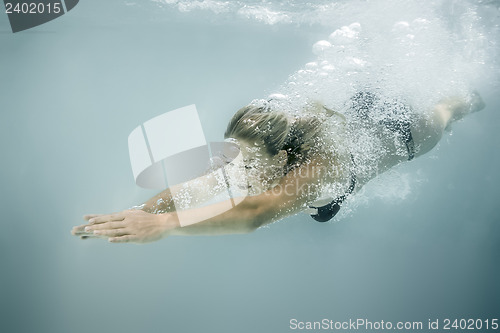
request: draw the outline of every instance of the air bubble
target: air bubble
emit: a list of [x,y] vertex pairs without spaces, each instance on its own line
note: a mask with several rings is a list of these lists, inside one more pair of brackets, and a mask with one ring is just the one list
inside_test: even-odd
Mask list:
[[312,52],[316,55],[320,55],[325,51],[332,47],[332,44],[329,42],[325,40],[320,40],[314,44],[312,48]]

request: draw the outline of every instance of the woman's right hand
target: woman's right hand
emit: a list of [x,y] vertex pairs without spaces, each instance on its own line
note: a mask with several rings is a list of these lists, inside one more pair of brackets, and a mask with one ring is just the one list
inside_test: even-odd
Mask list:
[[179,227],[177,219],[172,213],[158,214],[153,214],[145,212],[141,210],[132,210],[123,211],[118,213],[101,215],[87,215],[83,218],[88,220],[88,224],[75,227],[71,233],[83,237],[94,237],[107,238],[111,242],[127,242],[142,243],[153,242],[169,235],[172,230]]

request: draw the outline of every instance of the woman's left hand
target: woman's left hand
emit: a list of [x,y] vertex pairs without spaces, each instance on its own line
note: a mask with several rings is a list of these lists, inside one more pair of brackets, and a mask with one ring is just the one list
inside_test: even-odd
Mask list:
[[176,222],[170,213],[162,214],[153,214],[145,212],[141,210],[126,210],[121,212],[107,215],[86,215],[83,219],[89,220],[88,224],[78,226],[73,228],[72,234],[83,238],[92,237],[107,238],[111,242],[117,243],[128,242],[143,243],[152,242],[168,236],[169,232],[176,227]]

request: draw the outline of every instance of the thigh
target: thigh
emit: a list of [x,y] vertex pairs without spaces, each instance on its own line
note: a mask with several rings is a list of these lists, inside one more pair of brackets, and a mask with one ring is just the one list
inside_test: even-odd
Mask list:
[[415,157],[420,156],[428,152],[434,148],[443,136],[444,129],[439,119],[435,119],[431,116],[417,115],[414,121],[411,126],[411,131],[414,142],[416,149]]

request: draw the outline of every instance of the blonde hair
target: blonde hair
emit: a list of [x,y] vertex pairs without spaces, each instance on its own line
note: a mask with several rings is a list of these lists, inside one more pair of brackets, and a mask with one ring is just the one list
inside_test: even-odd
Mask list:
[[312,115],[306,115],[299,117],[293,117],[287,116],[284,112],[271,109],[270,104],[266,102],[262,105],[258,105],[250,104],[238,110],[231,119],[227,127],[225,134],[225,138],[231,138],[240,139],[261,144],[265,147],[268,153],[274,156],[281,150],[287,151],[287,162],[285,168],[285,173],[298,166],[306,160],[313,148],[317,146],[319,140],[317,140],[322,127],[322,122],[320,117]]

